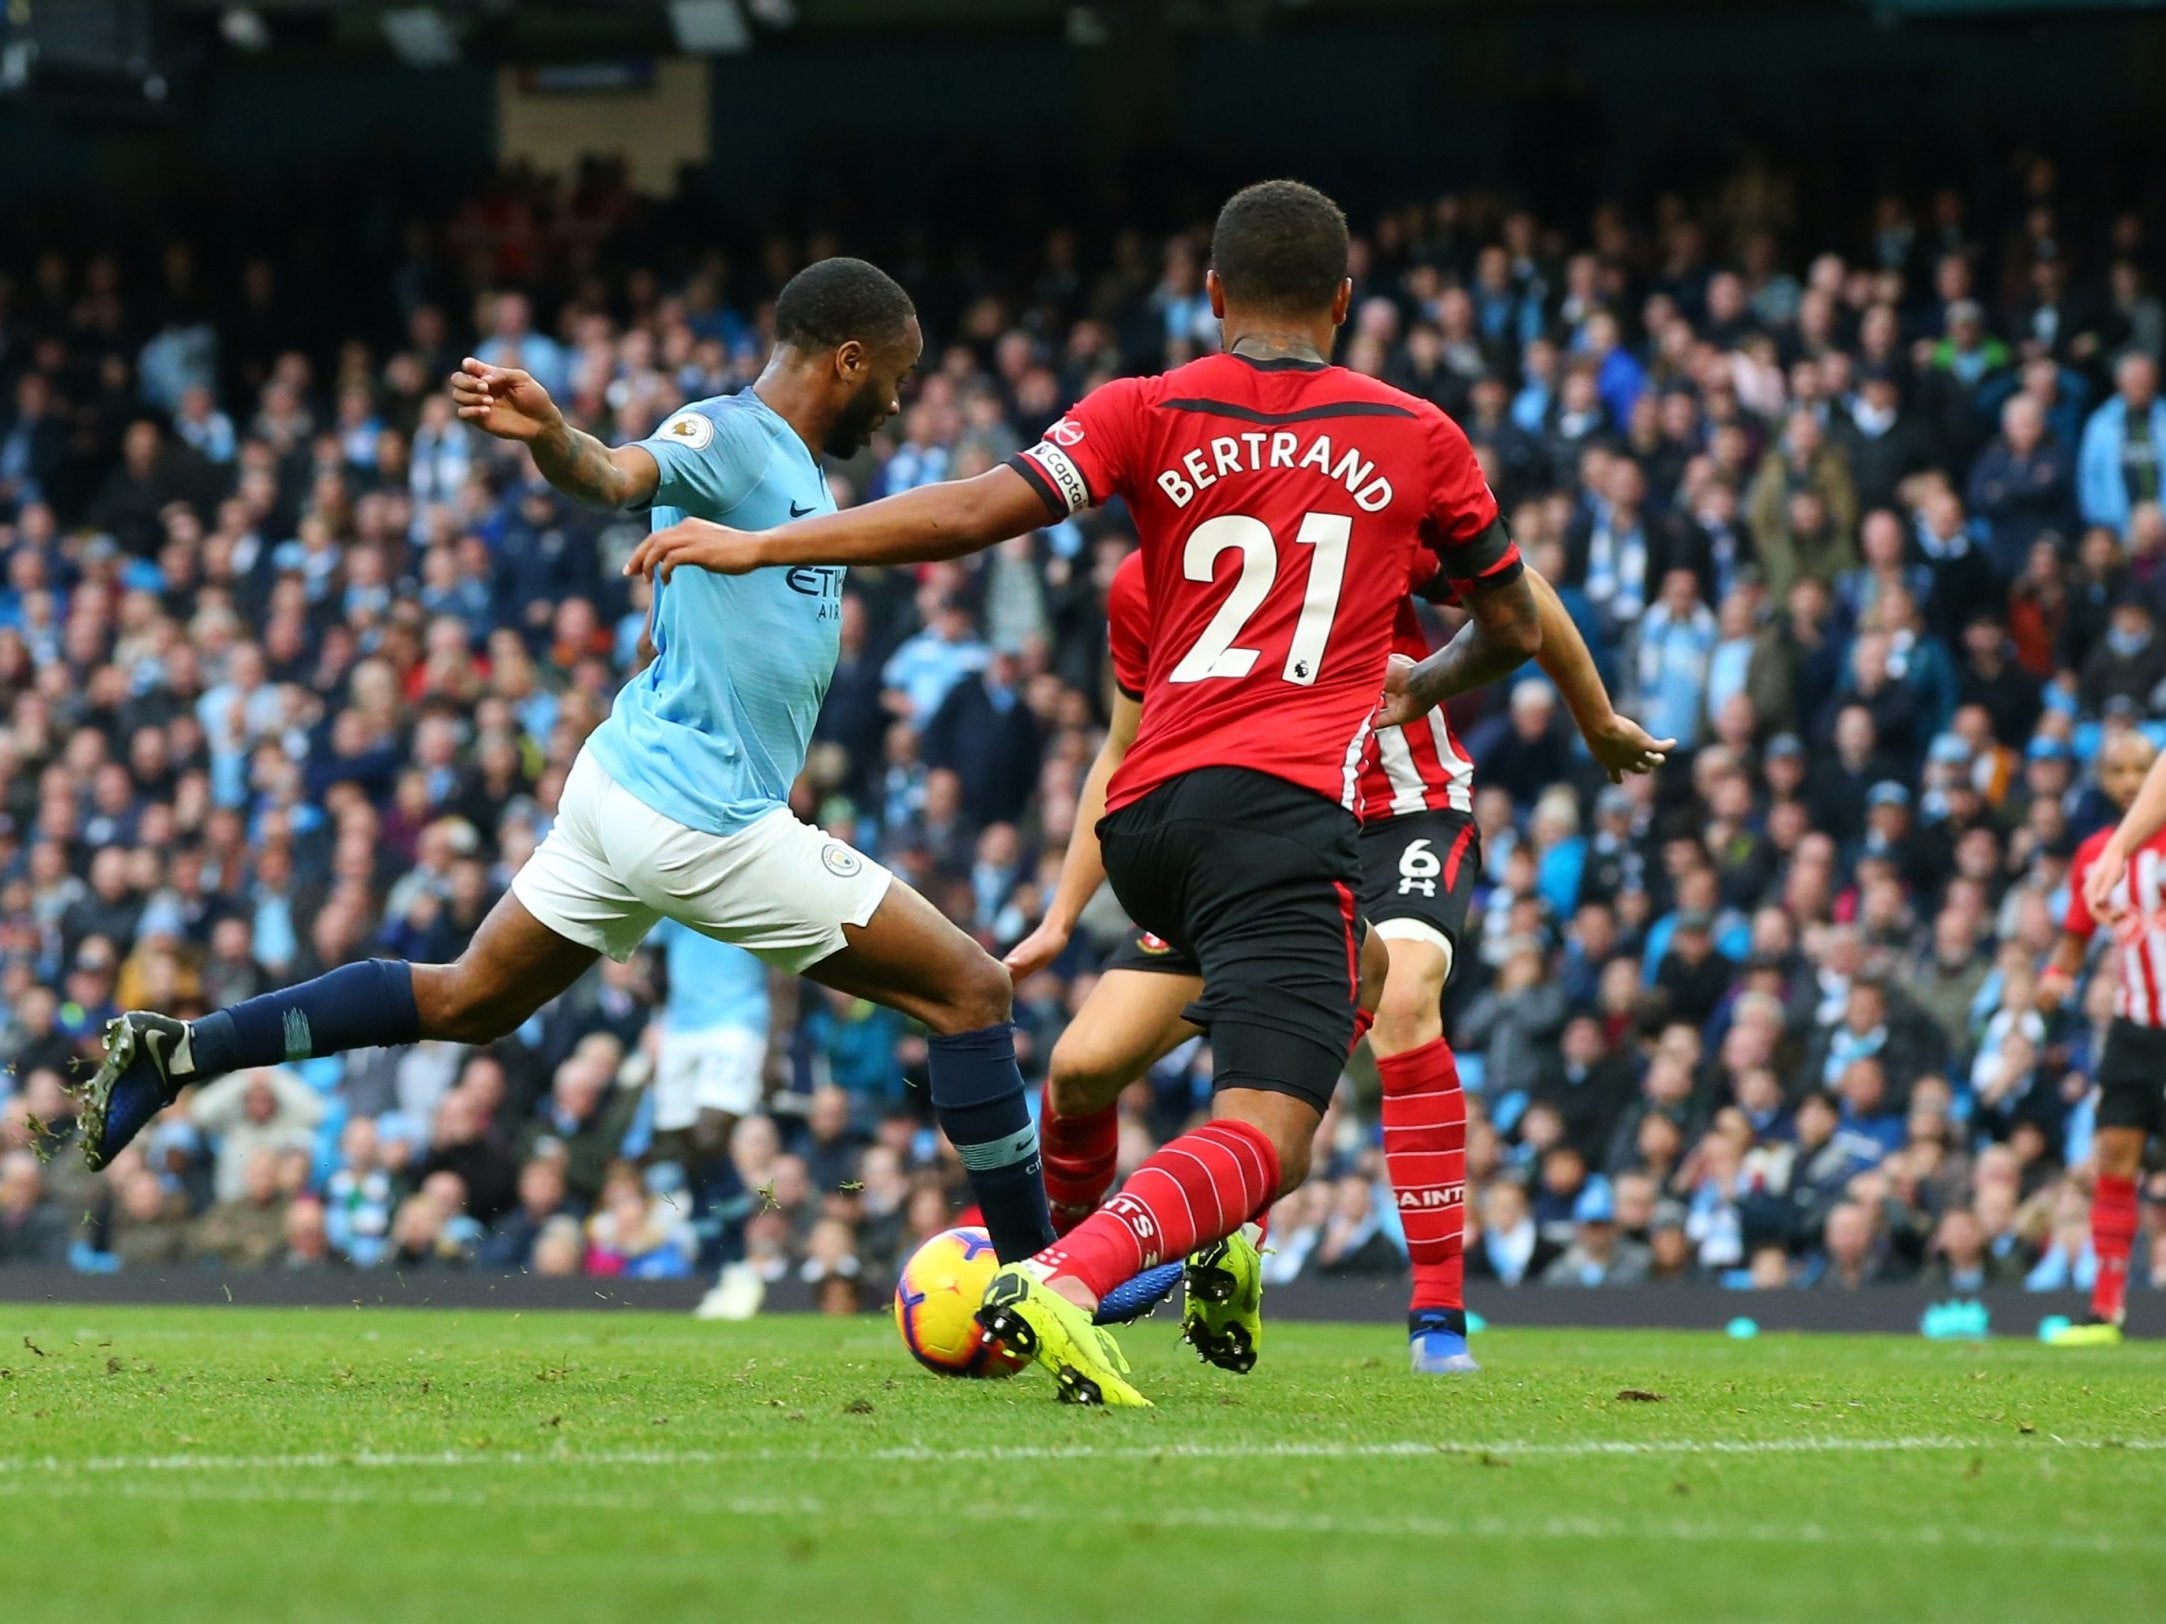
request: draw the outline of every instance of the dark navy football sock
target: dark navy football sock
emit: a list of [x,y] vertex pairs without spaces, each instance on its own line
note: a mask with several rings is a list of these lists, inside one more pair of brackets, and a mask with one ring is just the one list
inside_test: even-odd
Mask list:
[[190,1023],[195,1074],[208,1078],[239,1070],[322,1056],[364,1047],[413,1043],[422,1037],[410,965],[394,960],[370,960],[340,967],[310,981],[244,1001]]
[[1465,1310],[1427,1309],[1412,1312],[1409,1316],[1410,1336],[1418,1336],[1431,1331],[1440,1331],[1464,1337],[1467,1333]]
[[1044,1187],[1038,1140],[1015,1056],[1012,1023],[1004,1022],[977,1031],[931,1037],[929,1063],[932,1103],[943,1131],[958,1151],[996,1253],[1003,1263],[1018,1261],[1052,1244],[1055,1237]]

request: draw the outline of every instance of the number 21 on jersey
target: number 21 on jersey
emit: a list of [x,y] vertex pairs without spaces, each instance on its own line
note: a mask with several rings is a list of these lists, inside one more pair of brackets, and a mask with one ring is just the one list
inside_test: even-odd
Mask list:
[[[1279,569],[1278,546],[1268,526],[1252,516],[1234,514],[1214,517],[1197,526],[1183,548],[1183,570],[1188,581],[1212,582],[1220,555],[1231,550],[1240,553],[1240,570],[1227,597],[1194,644],[1167,675],[1172,684],[1248,677],[1261,655],[1257,648],[1236,646],[1247,625],[1268,598]],[[1352,523],[1351,516],[1311,512],[1303,517],[1293,541],[1312,550],[1303,602],[1281,675],[1288,682],[1307,687],[1317,681],[1340,596]]]

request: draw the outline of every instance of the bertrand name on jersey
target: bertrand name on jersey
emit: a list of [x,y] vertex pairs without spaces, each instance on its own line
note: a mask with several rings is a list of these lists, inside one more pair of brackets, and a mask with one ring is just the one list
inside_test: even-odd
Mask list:
[[[1295,431],[1280,429],[1214,437],[1204,446],[1184,452],[1177,465],[1157,472],[1155,482],[1176,508],[1184,508],[1201,492],[1233,474],[1314,469],[1319,477],[1343,486],[1358,507],[1372,514],[1388,506],[1394,496],[1390,481],[1376,472],[1376,461],[1354,445],[1335,448],[1328,434],[1318,433],[1306,441]],[[1072,419],[1064,417],[1030,453],[1061,484],[1072,508],[1089,504],[1085,480],[1060,447],[1080,443],[1084,430]]]

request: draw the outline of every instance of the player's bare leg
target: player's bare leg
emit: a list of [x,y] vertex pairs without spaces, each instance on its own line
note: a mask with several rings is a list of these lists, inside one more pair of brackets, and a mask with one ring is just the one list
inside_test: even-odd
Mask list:
[[1005,1262],[1028,1256],[1054,1239],[1042,1178],[1038,1141],[1015,1056],[1011,1011],[1012,985],[1007,971],[919,894],[898,881],[890,885],[870,919],[862,926],[844,926],[845,947],[803,971],[820,984],[886,1005],[926,1025],[931,1031],[929,1068],[933,1104],[943,1130],[957,1148],[999,1257]]
[[411,966],[414,1000],[422,1038],[473,1044],[486,1044],[511,1032],[585,973],[600,956],[595,950],[569,940],[543,924],[509,892],[498,901],[458,959],[448,964]]
[[1118,1144],[1117,1101],[1122,1091],[1166,1054],[1200,1032],[1182,1013],[1203,990],[1199,977],[1116,969],[1104,972],[1056,1044],[1049,1063],[1041,1125],[1047,1190],[1056,1233],[1065,1233],[1100,1205],[1115,1176]]
[[108,1024],[103,1062],[84,1087],[80,1107],[84,1156],[93,1167],[103,1166],[184,1088],[233,1071],[328,1055],[356,1048],[436,1039],[478,1045],[506,1035],[585,972],[599,955],[544,926],[511,894],[498,901],[460,958],[446,965],[412,965],[390,960],[363,960],[186,1023],[153,1011],[130,1011]]
[[1443,1033],[1441,1002],[1453,962],[1450,940],[1412,921],[1389,921],[1384,928],[1399,932],[1386,940],[1390,966],[1370,1040],[1381,1080],[1384,1151],[1414,1273],[1408,1323],[1415,1371],[1434,1375],[1478,1370],[1467,1349],[1463,1295],[1463,1212],[1466,1128],[1465,1105],[1455,1059]]
[[[1121,1092],[1161,1058],[1200,1032],[1183,1014],[1201,991],[1200,978],[1175,973],[1114,968],[1104,972],[1058,1041],[1050,1057],[1040,1116],[1046,1190],[1056,1234],[1064,1234],[1098,1208],[1117,1175],[1119,1136],[1117,1104]],[[1106,1292],[1095,1313],[1099,1324],[1124,1324],[1152,1313],[1181,1281],[1181,1265],[1169,1263],[1144,1271]]]

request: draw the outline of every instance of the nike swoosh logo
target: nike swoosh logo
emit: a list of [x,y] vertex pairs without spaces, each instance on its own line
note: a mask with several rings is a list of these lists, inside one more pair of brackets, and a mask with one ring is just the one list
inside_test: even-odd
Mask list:
[[800,508],[793,501],[790,505],[789,512],[792,519],[806,516],[814,512],[814,507],[810,505]]
[[170,1073],[164,1050],[167,1034],[161,1030],[149,1027],[143,1034],[144,1043],[155,1066],[163,1078],[169,1077]]

